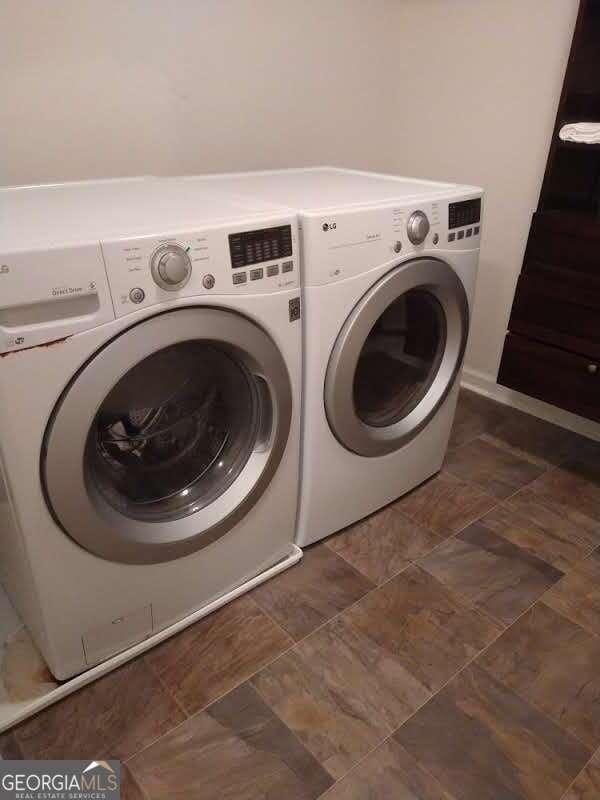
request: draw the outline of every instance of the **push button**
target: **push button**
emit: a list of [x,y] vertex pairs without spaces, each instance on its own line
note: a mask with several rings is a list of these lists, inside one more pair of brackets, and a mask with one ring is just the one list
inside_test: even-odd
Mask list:
[[475,226],[474,231],[474,235],[478,235],[480,231],[480,227],[479,226]]
[[143,289],[139,287],[137,287],[130,290],[129,297],[132,303],[138,304],[142,302],[145,298],[145,293]]
[[240,272],[238,273],[234,273],[232,278],[233,280],[233,284],[235,285],[239,284],[243,284],[247,282],[247,274],[244,272]]
[[459,230],[457,234],[457,239],[460,240],[464,239],[465,233],[463,230]]
[[277,276],[279,273],[279,266],[280,265],[277,264],[273,265],[267,266],[267,276],[270,277]]
[[292,271],[293,269],[293,261],[284,261],[281,268],[282,273],[287,273]]
[[448,234],[448,242],[454,242],[456,237],[456,236],[455,232],[453,232]]
[[468,228],[466,232],[466,237],[469,238],[472,236],[472,228]]
[[258,280],[263,278],[264,274],[263,268],[257,268],[250,270],[250,279],[251,281]]

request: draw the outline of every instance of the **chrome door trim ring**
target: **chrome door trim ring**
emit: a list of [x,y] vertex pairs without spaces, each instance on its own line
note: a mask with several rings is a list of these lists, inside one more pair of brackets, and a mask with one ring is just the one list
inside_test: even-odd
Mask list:
[[[214,307],[185,307],[155,315],[123,331],[92,355],[71,380],[56,404],[45,434],[40,463],[42,481],[49,509],[64,532],[84,548],[107,560],[128,563],[157,563],[181,557],[197,551],[222,537],[243,518],[258,501],[270,483],[285,451],[291,425],[293,402],[289,373],[279,348],[264,330],[238,312]],[[114,509],[86,479],[84,456],[89,429],[102,402],[114,385],[134,366],[160,349],[189,340],[203,340],[235,350],[251,370],[265,380],[270,390],[273,409],[273,425],[270,447],[265,451],[253,453],[235,482],[209,506],[183,518],[165,522],[147,522],[126,517]],[[213,522],[198,530],[202,520]]]
[[[368,290],[358,302],[342,326],[331,353],[325,378],[324,395],[325,412],[332,432],[345,448],[361,456],[376,457],[391,453],[402,447],[424,428],[443,402],[453,385],[462,363],[467,340],[469,321],[468,301],[464,287],[456,273],[446,262],[431,258],[415,259],[393,268]],[[442,306],[446,319],[446,343],[439,367],[425,395],[414,409],[395,423],[385,427],[368,426],[357,416],[353,400],[353,383],[358,359],[364,343],[373,326],[390,303],[411,289],[421,289],[433,295]]]

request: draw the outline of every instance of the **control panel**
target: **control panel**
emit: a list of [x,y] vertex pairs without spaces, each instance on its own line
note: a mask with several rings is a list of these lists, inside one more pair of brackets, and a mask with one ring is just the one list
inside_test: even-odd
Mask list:
[[398,262],[409,258],[439,253],[442,259],[444,250],[466,250],[479,248],[480,221],[462,228],[449,229],[450,208],[453,222],[467,222],[467,213],[481,217],[481,198],[472,199],[465,193],[467,199],[455,202],[451,197],[435,196],[426,202],[391,203],[372,207],[350,208],[324,214],[320,211],[305,215],[302,219],[304,256],[303,279],[305,287],[318,286],[340,281],[362,274],[376,266]]
[[292,233],[290,224],[268,228],[231,234],[229,236],[229,243],[232,265],[234,269],[245,267],[279,258],[289,258],[292,254]]
[[146,307],[177,298],[206,294],[260,294],[298,288],[299,280],[296,252],[297,231],[294,220],[285,220],[286,224],[271,224],[263,226],[216,227],[209,230],[179,233],[162,237],[146,236],[101,243],[115,312],[120,317],[141,307]]

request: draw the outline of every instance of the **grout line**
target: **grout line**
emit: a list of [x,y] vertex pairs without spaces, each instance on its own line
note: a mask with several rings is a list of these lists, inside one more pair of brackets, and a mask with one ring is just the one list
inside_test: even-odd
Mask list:
[[152,664],[149,659],[145,658],[146,653],[141,654],[141,659],[145,661],[145,666],[155,678],[169,698],[171,698],[176,706],[184,716],[185,719],[189,718],[189,714],[183,705],[168,686],[159,672]]
[[539,599],[539,602],[543,602],[545,606],[568,622],[576,627],[583,632],[591,636],[595,639],[600,639],[600,634],[597,633],[591,630],[570,618],[566,613],[549,605],[545,599],[554,587],[550,587]]
[[[143,800],[149,800],[149,797],[145,789],[138,780],[137,778],[127,764],[127,762],[122,762],[122,766],[126,769],[129,775],[129,780],[133,782]],[[124,797],[123,788],[123,769],[121,769],[121,784],[120,788],[121,792],[121,797]]]
[[582,768],[577,774],[566,788],[564,792],[561,796],[560,800],[564,800],[567,795],[578,779],[585,771],[591,764],[591,763],[600,753],[600,747],[598,747],[592,754],[590,758]]
[[[402,727],[428,702],[429,702],[438,694],[456,677],[471,666],[487,652],[491,647],[497,643],[499,639],[510,631],[515,626],[539,603],[541,602],[544,595],[541,595],[530,605],[508,626],[496,637],[462,667],[430,698],[424,703],[406,720],[402,724],[394,733],[396,733]],[[580,740],[581,739],[570,731],[564,728],[542,709],[539,708],[532,700],[524,698],[520,693],[510,687],[483,666],[478,667],[483,670],[495,680],[500,683],[510,692],[535,709],[542,715],[562,731],[566,735],[574,739],[588,750],[590,750],[589,745]]]
[[[185,718],[178,724],[166,731],[126,759],[124,763],[128,762],[182,726],[186,722],[203,713],[212,705],[225,697],[248,681],[262,670],[267,668],[281,657],[292,650],[296,643],[287,631],[286,631],[267,613],[263,610],[253,598],[249,598],[262,614],[263,612],[267,618],[274,623],[290,642],[290,645],[253,672],[238,681],[226,690],[213,698],[203,706],[192,713],[189,712],[176,701],[178,707],[184,714]],[[169,694],[175,700],[172,694],[158,675],[154,667],[148,664],[153,674],[158,678],[162,685]]]
[[[549,587],[546,591],[522,612],[510,625],[503,627],[497,635],[480,651],[461,667],[426,700],[405,719],[403,723],[362,757],[345,773],[336,780],[335,784],[319,797],[325,797],[327,792],[331,791],[334,786],[356,768],[376,750],[381,747],[387,742],[411,719],[428,703],[444,690],[449,684],[478,660],[506,633],[514,626],[529,612],[534,608],[553,587]],[[533,708],[567,736],[572,738],[588,750],[589,746],[570,731],[564,728],[532,701],[524,698],[517,692],[483,667],[478,667],[483,670],[495,680],[502,684],[505,689]],[[594,751],[580,772],[585,769],[594,757],[600,751],[600,747]],[[455,593],[477,613],[479,613],[479,609],[460,595]],[[427,772],[418,759],[415,759],[421,768]],[[442,583],[450,592],[454,591]],[[439,780],[441,787],[446,788]],[[435,576],[430,576],[437,580],[441,583]],[[421,569],[420,565],[414,564]]]
[[[345,609],[339,612],[316,629],[308,634],[304,637],[296,642],[294,646],[299,644],[315,634],[334,620],[346,613],[363,601],[368,596],[392,581],[412,566],[427,574],[432,579],[441,585],[445,590],[459,598],[466,606],[466,607],[486,621],[492,623],[498,630],[497,634],[484,649],[478,653],[454,674],[434,693],[415,710],[402,724],[402,725],[415,714],[440,691],[444,688],[444,686],[464,669],[472,663],[485,649],[496,641],[505,633],[508,628],[486,614],[482,614],[480,610],[474,606],[472,602],[464,598],[421,567],[417,562],[411,562],[404,568],[378,586],[375,587]],[[379,742],[367,753],[347,770],[326,792],[330,791],[336,783],[344,778],[359,763],[385,742],[389,740],[399,728],[395,728],[383,740]],[[281,718],[277,712],[263,696],[257,688],[253,686],[266,704],[282,723],[289,729],[287,723]],[[309,748],[307,744],[302,743],[304,748],[323,766],[313,751]],[[284,656],[286,653],[281,653],[278,658]],[[262,670],[257,670],[252,677]],[[445,543],[443,541],[438,547]]]
[[295,643],[295,640],[291,633],[285,629],[281,623],[272,615],[270,611],[266,609],[252,596],[253,590],[251,590],[246,596],[256,607],[258,611],[265,615],[271,622],[291,643],[280,655],[284,652],[288,652]]
[[[260,672],[267,669],[279,659],[288,654],[295,648],[307,639],[315,634],[362,602],[370,595],[395,579],[409,568],[413,566],[423,571],[439,583],[448,591],[456,596],[469,608],[488,622],[496,625],[499,629],[498,635],[491,640],[489,644],[462,667],[412,714],[402,723],[403,725],[421,708],[441,691],[448,683],[476,660],[523,616],[540,601],[554,587],[550,587],[526,609],[509,626],[504,623],[485,613],[460,593],[448,586],[423,568],[420,561],[444,545],[451,539],[456,538],[460,532],[485,516],[502,503],[499,501],[480,518],[468,523],[462,528],[455,532],[439,543],[431,550],[414,561],[410,561],[400,570],[380,584],[374,586],[354,602],[325,621],[320,625],[296,641],[254,598],[250,598],[259,609],[284,633],[291,643],[289,647],[279,653],[272,659],[239,681],[192,714],[188,714],[184,709],[182,709],[186,717],[181,723],[163,734],[130,757],[124,762],[126,763],[174,731],[187,721],[204,712],[212,705],[243,684],[250,681]],[[287,724],[277,713],[260,693],[253,683],[249,683],[276,717],[285,725],[287,729],[291,730]],[[425,528],[430,532],[439,536],[439,534],[398,509],[401,514],[408,520]],[[372,752],[394,735],[395,730],[364,756],[357,764],[365,758]],[[325,541],[324,545],[332,552],[339,556],[347,563],[346,559],[334,550]],[[357,765],[355,764],[335,782],[336,783],[347,775]],[[349,565],[361,576],[371,580],[350,563]],[[316,758],[315,754],[310,750],[306,744],[302,743],[304,748]],[[551,720],[546,714],[534,706],[538,711]],[[506,500],[518,493],[520,489],[504,500]],[[334,783],[327,791],[337,784]],[[461,479],[465,483],[470,483]],[[552,720],[556,726],[556,721]],[[567,730],[567,735],[571,735]]]
[[[459,598],[467,607],[487,621],[499,627],[499,632],[486,646],[456,672],[429,698],[416,709],[399,727],[386,737],[360,759],[325,792],[328,792],[341,780],[373,752],[380,747],[387,741],[428,702],[443,690],[449,683],[478,659],[503,635],[552,590],[556,584],[549,588],[529,606],[509,625],[502,622],[485,613],[469,600],[424,569],[420,562],[447,543],[451,539],[456,538],[460,533],[471,525],[479,521],[499,506],[502,506],[524,489],[528,488],[549,473],[560,468],[572,458],[571,454],[557,465],[549,464],[538,477],[520,487],[510,495],[501,499],[489,494],[485,489],[474,482],[466,480],[447,469],[448,474],[468,485],[472,486],[494,501],[494,505],[481,515],[468,522],[462,527],[449,535],[431,549],[414,560],[407,559],[408,563],[397,572],[379,584],[375,585],[353,603],[335,614],[300,639],[294,640],[289,633],[265,608],[252,598],[253,603],[259,608],[272,623],[284,633],[291,643],[289,647],[279,653],[272,659],[241,680],[192,714],[189,714],[176,702],[181,711],[185,714],[185,718],[181,723],[162,735],[127,759],[126,763],[181,726],[187,721],[204,712],[212,705],[220,700],[243,684],[249,682],[251,687],[261,698],[266,704],[274,715],[294,734],[303,747],[316,758],[315,754],[297,737],[295,733],[270,705],[251,682],[254,677],[260,672],[267,669],[279,659],[286,655],[303,642],[343,615],[362,602],[370,595],[383,587],[399,576],[411,566],[418,568],[442,585],[445,589]],[[374,581],[345,558],[342,554],[330,547],[327,540],[322,544],[331,552],[338,556],[360,576],[372,582]],[[396,511],[409,521],[420,526],[437,537],[443,535],[408,514],[398,507]],[[534,704],[530,704],[560,728],[557,723]],[[483,433],[453,450],[456,451],[478,439]],[[390,508],[402,498],[398,498],[383,508]],[[597,546],[594,546],[581,560],[588,557]],[[573,736],[576,740],[581,741],[567,730],[566,735]],[[162,680],[159,679],[162,686],[168,691]],[[443,465],[438,475],[446,469]],[[511,688],[505,687],[519,697]],[[588,746],[580,742],[587,750]],[[506,452],[513,453],[508,448]],[[169,696],[174,698],[169,691]]]

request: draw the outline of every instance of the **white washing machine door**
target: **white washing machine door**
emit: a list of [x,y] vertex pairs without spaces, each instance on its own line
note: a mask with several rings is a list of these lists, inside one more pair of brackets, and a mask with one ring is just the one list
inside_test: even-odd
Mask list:
[[58,401],[46,431],[41,460],[41,472],[49,508],[64,531],[86,549],[108,560],[132,563],[148,563],[171,560],[199,550],[224,535],[247,514],[268,487],[285,450],[291,424],[292,394],[288,371],[280,351],[265,331],[237,313],[215,308],[185,308],[157,315],[127,330],[98,351],[74,377]]
[[424,258],[412,260],[394,268],[367,291],[348,317],[333,348],[327,370],[324,390],[326,414],[333,433],[345,448],[362,456],[377,457],[397,450],[413,438],[430,420],[451,389],[461,365],[467,340],[469,317],[467,297],[462,283],[453,269],[441,260]]

